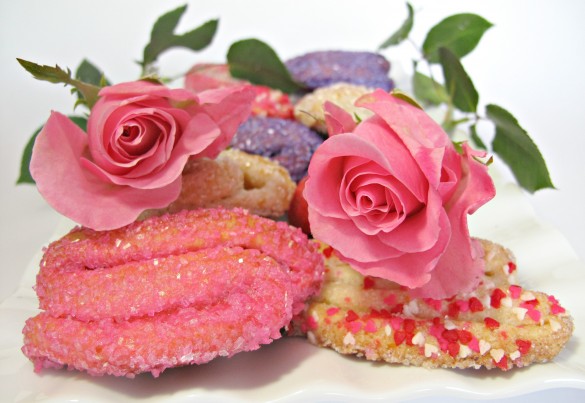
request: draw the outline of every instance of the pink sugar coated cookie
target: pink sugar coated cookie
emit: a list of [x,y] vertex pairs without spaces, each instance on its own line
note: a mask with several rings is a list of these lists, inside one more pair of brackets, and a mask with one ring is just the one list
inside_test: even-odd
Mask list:
[[[67,272],[55,270],[44,276],[44,283],[38,286],[41,307],[54,316],[69,315],[80,321],[87,321],[111,318],[118,320],[127,320],[133,317],[146,316],[170,309],[193,306],[204,308],[212,305],[217,301],[225,298],[235,291],[243,292],[257,273],[251,271],[249,266],[263,264],[266,256],[255,250],[232,249],[220,247],[137,262],[133,261],[115,267]],[[280,275],[279,279],[288,283],[287,277]],[[278,271],[284,271],[275,261]]]
[[47,309],[44,304],[45,286],[45,277],[55,269],[66,272],[87,268],[93,269],[116,266],[133,261],[139,261],[200,250],[210,249],[220,246],[256,249],[272,257],[288,268],[293,286],[293,310],[296,314],[303,309],[305,300],[319,290],[323,276],[323,261],[315,243],[307,239],[300,229],[290,226],[284,222],[279,222],[253,215],[242,209],[233,209],[214,208],[188,211],[152,218],[115,230],[104,232],[98,232],[85,228],[77,229],[50,245],[43,258],[37,281],[37,289],[42,309]]
[[280,329],[288,325],[293,315],[303,309],[306,299],[318,292],[323,276],[323,260],[316,247],[301,231],[286,224],[252,215],[243,210],[203,209],[146,219],[118,230],[99,232],[79,227],[48,247],[41,262],[36,288],[43,312],[26,322],[23,353],[35,363],[35,369],[66,366],[96,375],[130,376],[149,371],[156,377],[166,368],[207,362],[218,356],[231,356],[239,352],[254,350],[280,337]]
[[[24,352],[35,364],[36,369],[65,365],[80,370],[85,370],[94,376],[107,374],[132,377],[136,374],[149,371],[156,377],[166,368],[190,364],[203,364],[219,356],[231,356],[239,352],[254,350],[280,337],[279,329],[286,325],[292,316],[291,309],[290,285],[286,274],[275,261],[256,255],[253,260],[249,257],[241,270],[249,280],[233,286],[228,277],[210,287],[209,294],[226,294],[207,305],[196,304],[163,310],[151,315],[136,316],[127,321],[108,318],[83,322],[70,316],[54,317],[48,312],[44,312],[26,322]],[[116,293],[115,289],[105,288],[103,294]]]

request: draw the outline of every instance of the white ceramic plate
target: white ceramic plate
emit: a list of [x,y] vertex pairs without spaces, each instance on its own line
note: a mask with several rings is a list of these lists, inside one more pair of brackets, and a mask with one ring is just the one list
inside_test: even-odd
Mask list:
[[[554,362],[506,372],[481,370],[431,370],[375,363],[340,355],[330,350],[318,348],[299,338],[283,339],[252,353],[242,353],[229,359],[219,359],[205,365],[166,370],[157,380],[148,374],[131,379],[108,377],[94,378],[83,373],[61,370],[47,370],[35,375],[32,365],[20,351],[22,341],[21,330],[25,320],[36,313],[37,301],[32,288],[40,255],[35,257],[26,272],[19,290],[0,305],[0,401],[78,401],[82,402],[145,401],[151,402],[232,401],[275,401],[279,402],[397,400],[430,397],[475,399],[502,398],[557,388],[575,388],[585,390],[585,309],[582,299],[582,288],[585,283],[585,264],[579,260],[564,238],[555,230],[545,226],[537,220],[521,191],[513,184],[498,184],[498,196],[471,218],[471,234],[499,242],[513,250],[517,257],[519,282],[527,288],[545,291],[556,296],[572,314],[576,323],[575,335]],[[70,227],[64,222],[56,236]]]

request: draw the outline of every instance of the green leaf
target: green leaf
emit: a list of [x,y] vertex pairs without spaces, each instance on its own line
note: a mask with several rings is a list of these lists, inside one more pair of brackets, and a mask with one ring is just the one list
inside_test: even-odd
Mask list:
[[423,110],[423,107],[414,99],[411,96],[404,92],[398,89],[393,89],[390,94],[422,110]]
[[86,59],[83,59],[76,71],[75,78],[80,81],[100,87],[102,87],[106,85],[110,85],[110,82],[105,78],[104,73],[100,70],[94,65]]
[[66,72],[57,65],[54,67],[43,65],[39,65],[35,63],[21,59],[17,58],[17,60],[22,67],[26,70],[33,75],[33,77],[39,80],[47,81],[53,83],[68,83],[71,79],[71,72],[68,68]]
[[142,65],[144,70],[149,65],[156,61],[159,56],[165,51],[174,47],[183,47],[196,51],[206,48],[212,41],[218,26],[218,19],[210,20],[193,30],[181,35],[176,35],[174,32],[181,17],[186,10],[187,5],[184,5],[161,16],[155,23],[151,32],[150,42],[144,48]]
[[61,83],[72,86],[82,94],[84,101],[91,110],[98,98],[99,87],[73,78],[71,76],[71,71],[68,69],[65,71],[57,65],[53,67],[45,65],[39,65],[32,62],[16,58],[20,65],[37,79],[54,83]]
[[449,135],[451,138],[455,133],[455,131],[459,125],[465,123],[469,122],[470,118],[466,116],[459,119],[446,119],[442,122],[442,126],[443,128]]
[[42,126],[35,131],[27,143],[23,152],[21,159],[20,174],[17,180],[16,184],[36,184],[30,173],[29,166],[32,155],[32,151],[36,138],[41,130]]
[[474,113],[476,112],[479,99],[479,95],[457,56],[446,48],[439,48],[440,61],[445,79],[445,84],[447,91],[451,98],[454,106],[461,111]]
[[176,37],[174,44],[174,46],[184,47],[196,51],[201,50],[208,46],[212,41],[218,26],[219,20],[216,19],[208,21],[196,29]]
[[166,39],[171,39],[174,35],[174,31],[179,23],[180,19],[187,9],[187,5],[185,4],[160,16],[155,23],[151,31],[151,39],[159,40]]
[[68,116],[75,124],[85,132],[87,132],[87,126],[88,118],[84,116]]
[[457,153],[461,155],[463,154],[463,142],[459,141],[452,141],[452,143]]
[[186,10],[187,5],[184,5],[166,13],[157,19],[151,31],[151,37],[149,42],[144,49],[142,65],[146,66],[154,62],[162,52],[172,45],[174,37],[174,31],[180,19]]
[[[101,71],[94,65],[85,58],[78,67],[76,71],[75,78],[79,81],[96,86],[100,89],[107,85],[110,85],[110,83],[105,77],[102,71]],[[75,105],[76,106],[79,104],[85,104],[85,99],[82,93],[75,88],[71,92],[77,94],[78,100]]]
[[487,150],[487,146],[485,144],[479,136],[477,132],[477,129],[476,124],[472,124],[469,129],[470,131],[470,136],[476,147],[483,150]]
[[422,102],[434,105],[438,105],[442,103],[447,103],[451,100],[444,86],[432,78],[425,75],[415,70],[413,77],[413,91],[416,98]]
[[486,106],[486,113],[488,118],[495,124],[496,132],[492,145],[493,150],[511,169],[517,181],[523,188],[532,193],[539,189],[548,188],[554,188],[547,168],[544,160],[539,150],[527,133],[519,124],[515,117],[507,111],[499,106],[492,104]]
[[294,81],[286,67],[272,48],[265,43],[257,39],[246,39],[233,43],[230,47],[227,54],[227,59],[231,75],[234,77],[247,80],[255,84],[264,85],[273,88],[279,89],[287,93],[297,92],[304,89],[302,85]]
[[[29,167],[32,156],[32,152],[36,138],[44,126],[44,125],[36,130],[31,137],[27,143],[23,152],[21,160],[20,174],[17,180],[16,184],[36,184],[30,173]],[[70,119],[85,132],[87,129],[87,118],[80,116],[69,116]]]
[[379,50],[385,49],[391,46],[398,45],[407,38],[413,26],[414,14],[413,8],[411,4],[407,2],[406,4],[408,11],[408,15],[406,19],[398,30],[393,33],[388,39],[379,46]]
[[448,17],[437,24],[428,32],[423,44],[423,52],[426,59],[431,63],[436,63],[440,61],[439,48],[447,48],[458,57],[461,58],[470,53],[477,45],[485,32],[493,25],[482,17],[475,14],[464,13],[466,14],[459,14]]

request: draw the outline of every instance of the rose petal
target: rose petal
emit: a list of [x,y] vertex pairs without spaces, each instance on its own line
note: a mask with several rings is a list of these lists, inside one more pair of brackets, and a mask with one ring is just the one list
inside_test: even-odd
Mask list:
[[351,115],[343,109],[332,102],[326,101],[323,106],[324,112],[328,135],[331,136],[342,133],[352,132],[356,128],[356,123]]
[[425,251],[433,247],[440,237],[449,237],[441,234],[441,231],[450,231],[440,226],[439,217],[446,215],[442,205],[442,201],[439,195],[435,191],[431,189],[428,194],[426,206],[422,208],[418,212],[407,217],[400,225],[390,232],[382,232],[377,235],[384,244],[408,253],[417,253],[421,251]]
[[30,165],[31,174],[35,180],[38,189],[45,198],[52,199],[65,189],[62,185],[64,177],[68,177],[70,169],[78,165],[79,158],[87,149],[87,135],[67,117],[58,112],[53,111],[37,137],[34,144]]
[[443,129],[423,111],[382,91],[376,91],[359,99],[356,105],[370,109],[375,115],[356,126],[348,120],[348,114],[331,107],[328,122],[332,136],[317,149],[309,167],[309,177],[305,185],[304,195],[309,205],[309,219],[314,236],[332,246],[347,261],[363,274],[382,277],[416,289],[414,295],[444,298],[459,292],[471,291],[476,285],[483,268],[483,261],[478,258],[477,244],[470,239],[467,224],[467,215],[494,196],[493,185],[485,167],[474,159],[477,154],[465,144],[461,158]]
[[[339,134],[326,140],[314,153],[309,168],[309,177],[305,186],[304,195],[311,207],[320,214],[329,217],[346,218],[351,208],[349,204],[344,204],[343,199],[347,200],[347,192],[346,173],[359,164],[361,170],[365,161],[378,164],[387,175],[395,175],[399,183],[408,187],[408,192],[402,192],[400,196],[404,201],[411,200],[412,189],[417,200],[428,202],[429,195],[435,196],[434,190],[429,190],[425,180],[402,143],[389,130],[388,126],[381,120],[374,117],[360,124],[354,134]],[[436,217],[442,209],[442,200],[434,198],[428,209],[419,214],[414,214],[404,227],[388,220],[388,231],[384,234],[379,234],[380,240],[388,247],[410,252],[430,249],[437,240],[440,229]],[[365,235],[374,235],[383,230],[383,226],[358,217],[353,213],[355,223]],[[341,198],[330,197],[341,194]],[[325,242],[330,243],[329,239],[321,239]],[[404,205],[412,205],[412,201]]]
[[112,175],[96,164],[86,159],[82,161],[84,168],[90,171],[95,175],[106,178],[112,182],[121,185],[129,185],[136,188],[143,189],[153,189],[170,184],[179,178],[186,163],[191,155],[198,155],[206,150],[220,135],[220,131],[215,122],[206,115],[201,113],[191,118],[177,143],[171,151],[169,156],[165,154],[164,169],[156,171],[142,177],[137,177]]
[[338,198],[333,196],[339,194],[340,186],[346,166],[350,164],[358,164],[362,161],[384,160],[384,157],[375,146],[355,135],[356,134],[339,134],[329,138],[317,148],[311,159],[308,171],[308,178],[305,186],[304,195],[314,209],[325,215],[335,217],[345,217],[346,214]]
[[474,240],[470,239],[467,219],[467,215],[472,213],[495,196],[495,187],[487,171],[487,167],[475,160],[474,156],[482,155],[482,153],[477,153],[464,142],[461,163],[463,175],[460,181],[458,189],[446,206],[447,211],[452,227],[452,236],[449,244],[433,273],[431,281],[423,287],[414,291],[413,295],[435,298],[442,298],[451,296],[459,292],[470,292],[477,286],[484,269],[484,261],[479,253]]
[[425,199],[428,187],[428,183],[425,179],[421,170],[417,165],[417,161],[412,157],[402,141],[384,121],[375,115],[357,126],[354,133],[376,147],[380,156],[375,161],[385,168],[411,191],[416,198],[421,201]]
[[[137,83],[125,83],[103,92],[103,96],[94,107],[88,125],[92,155],[95,164],[84,162],[87,168],[117,184],[126,185],[144,189],[151,189],[166,185],[175,180],[180,173],[189,156],[206,156],[213,157],[226,147],[235,131],[234,124],[239,124],[247,115],[251,102],[251,97],[242,86],[225,90],[207,91],[198,97],[186,90],[174,91],[161,86],[143,82]],[[112,139],[118,132],[118,126],[131,122],[145,120],[152,121],[156,118],[168,122],[167,132],[161,131],[160,136],[152,150],[131,160],[124,161],[125,155],[116,154],[112,146]],[[191,103],[184,109],[172,108],[169,102],[153,96],[163,96],[172,97],[171,101],[180,102],[188,99]],[[137,96],[131,99],[139,99],[141,104],[133,105],[127,103],[127,95],[141,93],[149,94],[146,98]],[[209,111],[222,116],[204,117]],[[216,103],[202,106],[199,102]],[[217,127],[221,123],[225,127]],[[148,107],[156,104],[155,108]]]
[[441,164],[443,156],[443,148],[449,145],[450,141],[441,126],[420,109],[399,98],[393,96],[381,90],[376,91],[361,98],[356,102],[356,106],[367,108],[384,120],[401,139],[419,165],[421,169],[427,177],[431,186],[437,188],[441,177]]
[[396,257],[402,255],[402,251],[389,247],[381,242],[376,236],[365,237],[352,221],[345,219],[321,215],[309,205],[308,214],[312,232],[314,237],[328,244],[344,255],[348,256],[359,257],[362,262],[375,261]]
[[[309,219],[311,223],[311,229],[315,238],[320,240],[331,239],[329,243],[341,256],[347,262],[356,270],[365,275],[383,278],[393,281],[410,288],[420,287],[430,280],[432,272],[448,243],[448,237],[441,237],[431,249],[417,253],[405,253],[385,245],[376,237],[365,237],[357,231],[350,221],[316,215],[309,205]],[[448,215],[444,214],[438,218],[439,224],[443,231],[449,231]]]
[[87,139],[85,133],[65,116],[57,112],[53,112],[35,141],[30,169],[39,191],[51,206],[57,211],[82,225],[98,230],[114,229],[133,222],[141,212],[148,208],[163,208],[178,196],[180,189],[180,180],[173,182],[169,186],[152,191],[144,191],[124,186],[117,186],[102,181],[85,170],[79,162],[82,157],[87,151]]
[[[88,138],[91,155],[94,162],[106,172],[112,175],[124,176],[141,161],[147,159],[152,155],[147,151],[128,160],[126,153],[121,154],[117,140],[128,125],[135,127],[143,120],[147,122],[158,121],[166,121],[169,129],[175,132],[188,121],[189,115],[184,111],[173,108],[167,103],[154,102],[158,107],[150,107],[150,100],[147,104],[135,105],[127,104],[123,106],[121,101],[103,97],[94,105],[88,121]],[[163,138],[168,137],[166,132],[161,132],[162,137],[155,135],[149,143],[164,143]],[[174,136],[171,137],[165,146],[166,152],[170,152],[175,142]],[[144,172],[152,171],[154,167],[150,169],[143,168]]]
[[[159,108],[121,108],[125,115],[120,116],[116,113],[109,118],[103,128],[102,138],[110,138],[106,149],[101,151],[107,153],[101,155],[100,166],[109,172],[118,175],[139,178],[157,170],[167,160],[190,117],[185,111]],[[131,127],[137,130],[135,144],[131,145],[127,143],[124,133]],[[92,138],[100,135],[92,132]]]
[[419,210],[421,206],[421,200],[417,199],[404,184],[397,178],[386,171],[380,166],[372,161],[367,161],[356,166],[352,164],[356,159],[347,158],[345,166],[345,171],[341,187],[346,191],[351,190],[351,194],[356,194],[364,190],[363,187],[368,186],[370,190],[372,185],[379,185],[379,190],[375,191],[377,198],[377,209],[382,208],[385,212],[394,209],[405,214],[413,213]]
[[124,128],[119,127],[116,131],[113,137],[111,147],[115,151],[119,164],[127,164],[130,166],[136,166],[136,158],[144,159],[146,155],[151,156],[155,145],[159,139],[158,133],[167,129],[162,122],[157,122],[157,119],[146,119],[142,120],[131,120],[125,124]]
[[[422,207],[419,201],[395,178],[385,173],[378,173],[372,168],[365,168],[366,164],[348,170],[340,185],[343,192],[340,196],[341,203],[348,215],[365,234],[374,235],[380,232],[390,232],[400,225],[409,214],[415,213]],[[371,204],[364,208],[359,207],[362,201]],[[351,173],[355,170],[355,175]]]
[[356,270],[365,276],[377,277],[392,281],[409,288],[421,287],[429,281],[431,277],[431,273],[439,257],[437,257],[425,260],[421,255],[404,254],[387,260],[382,260],[364,263],[341,255],[340,258],[348,263]]
[[163,85],[143,80],[121,83],[111,86],[107,86],[101,89],[99,93],[99,97],[108,97],[111,99],[119,99],[130,102],[136,102],[139,100],[131,98],[135,96],[142,97],[142,99],[156,98],[160,99],[163,98],[171,100],[178,103],[189,102],[196,103],[197,99],[193,93],[187,90],[178,88],[172,89]]
[[359,135],[351,133],[347,134],[339,134],[329,138],[317,148],[311,160],[308,171],[308,178],[305,188],[305,196],[311,205],[322,214],[338,217],[343,217],[345,213],[338,199],[330,196],[339,194],[339,188],[344,172],[349,164],[358,164],[362,161],[372,161],[394,176],[402,183],[421,201],[425,199],[427,191],[424,180],[421,180],[421,174],[413,160],[404,152],[402,157],[393,155],[397,148],[404,147],[397,139],[389,136],[387,131],[374,120],[361,123],[358,127],[365,127],[364,131],[360,131]]
[[[451,198],[457,187],[457,184],[461,175],[460,165],[453,162],[447,161],[451,158],[459,158],[456,152],[453,153],[446,150],[443,168],[440,182],[439,186],[437,190],[441,196],[443,202],[447,202]],[[458,168],[460,169],[454,169],[454,167]]]
[[229,68],[226,64],[199,64],[192,67],[185,77],[185,88],[196,93],[211,89],[233,86],[242,84],[242,81],[234,78],[230,75]]
[[255,92],[248,85],[224,88],[216,90],[205,91],[197,94],[198,99],[201,104],[201,111],[209,116],[221,130],[221,134],[217,138],[200,156],[211,158],[215,158],[219,153],[229,145],[237,130],[238,126],[246,120],[250,115],[253,101],[255,97]]

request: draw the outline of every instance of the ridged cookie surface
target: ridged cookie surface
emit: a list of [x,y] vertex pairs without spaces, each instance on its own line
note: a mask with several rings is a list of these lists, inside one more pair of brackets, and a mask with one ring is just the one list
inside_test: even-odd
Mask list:
[[353,116],[357,116],[362,120],[369,118],[373,113],[365,108],[355,107],[355,102],[362,96],[374,92],[373,88],[345,83],[337,83],[326,87],[322,87],[304,96],[295,104],[294,111],[295,119],[301,123],[313,129],[322,133],[327,133],[327,128],[325,119],[324,106],[325,102],[330,102],[342,108]]
[[157,215],[201,208],[223,207],[228,208],[245,208],[253,214],[268,217],[277,218],[283,215],[288,209],[295,190],[296,185],[285,168],[276,162],[264,157],[233,149],[229,149],[221,152],[217,159],[197,158],[188,161],[182,173],[182,188],[179,197],[166,208],[157,210],[150,210],[143,213],[141,218]]

